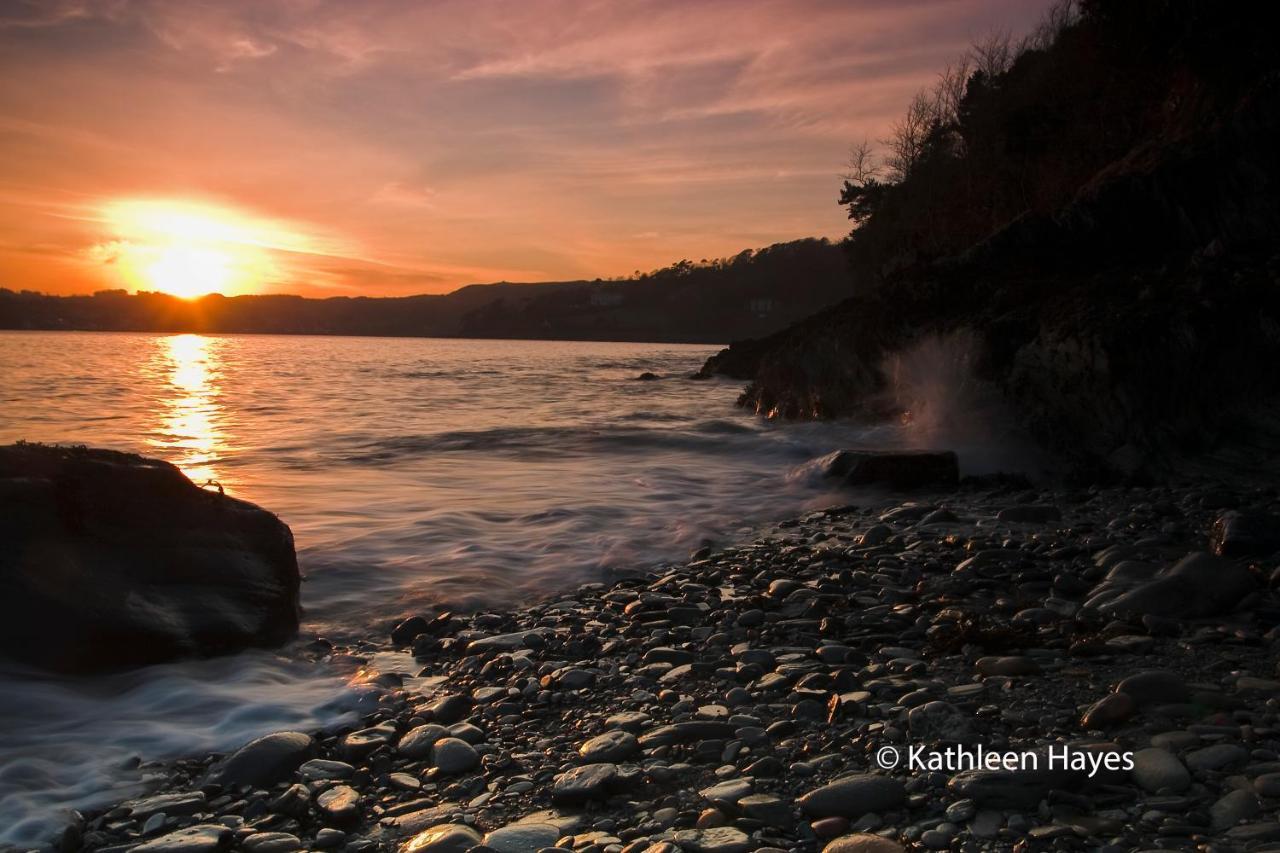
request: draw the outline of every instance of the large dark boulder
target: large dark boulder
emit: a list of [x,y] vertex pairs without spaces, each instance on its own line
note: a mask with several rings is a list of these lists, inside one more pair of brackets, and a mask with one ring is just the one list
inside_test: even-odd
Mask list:
[[905,451],[839,450],[818,459],[815,464],[825,477],[837,479],[850,486],[865,486],[880,485],[898,489],[908,489],[932,486],[952,487],[959,482],[958,456],[952,451],[913,450]]
[[72,672],[92,672],[281,644],[296,633],[299,617],[299,576],[291,530],[274,515],[254,505],[195,485],[171,464],[115,451],[20,444],[0,447],[0,655],[39,667]]

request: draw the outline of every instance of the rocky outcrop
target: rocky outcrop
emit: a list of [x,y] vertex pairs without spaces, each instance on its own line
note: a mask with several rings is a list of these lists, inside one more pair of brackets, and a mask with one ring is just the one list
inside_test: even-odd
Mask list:
[[276,516],[252,504],[194,485],[174,465],[114,451],[21,444],[0,449],[0,655],[36,666],[64,671],[89,672],[161,662],[186,656],[205,656],[282,643],[296,633],[299,616],[299,576],[291,531]]
[[844,302],[769,338],[735,344],[710,360],[702,372],[751,380],[739,403],[762,414],[787,418],[896,418],[909,408],[893,376],[893,359],[931,338],[961,335],[974,342],[973,374],[995,387],[1032,437],[1084,467],[1127,473],[1247,435],[1254,409],[1280,392],[1280,377],[1268,367],[1280,357],[1280,203],[1280,81],[1264,78],[1226,115],[1151,141],[1100,172],[1066,208],[1022,216],[962,254],[905,270]]

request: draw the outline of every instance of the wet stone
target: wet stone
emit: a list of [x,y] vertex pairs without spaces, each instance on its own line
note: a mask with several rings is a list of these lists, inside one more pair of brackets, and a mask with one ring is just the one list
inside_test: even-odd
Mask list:
[[471,827],[459,824],[441,824],[426,829],[411,838],[400,847],[400,853],[464,853],[471,848],[482,843],[481,836]]
[[553,802],[567,804],[581,803],[589,800],[606,798],[618,773],[616,765],[609,763],[596,763],[574,768],[559,776],[554,783],[551,794]]
[[484,845],[500,853],[535,853],[540,849],[555,846],[561,835],[559,828],[553,824],[529,822],[510,824],[487,834],[483,841]]
[[229,846],[232,839],[232,832],[228,827],[214,824],[199,824],[178,830],[137,846],[132,849],[141,853],[214,853]]
[[463,773],[475,768],[479,763],[479,756],[473,746],[462,739],[450,737],[439,740],[433,746],[431,752],[432,763],[442,774],[451,775]]
[[339,826],[348,826],[358,822],[360,815],[360,796],[356,790],[346,785],[337,785],[324,791],[317,797],[316,802],[318,808],[326,822]]
[[619,730],[604,733],[585,742],[579,749],[579,755],[586,763],[614,763],[624,760],[639,751],[639,742],[633,733]]

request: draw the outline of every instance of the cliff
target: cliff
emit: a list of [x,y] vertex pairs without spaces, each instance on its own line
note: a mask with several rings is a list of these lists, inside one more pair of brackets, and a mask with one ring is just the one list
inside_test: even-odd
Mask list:
[[[927,339],[966,340],[974,377],[996,388],[1031,434],[1078,465],[1129,469],[1216,446],[1244,434],[1280,384],[1270,365],[1280,356],[1280,193],[1280,74],[1243,40],[1232,59],[1230,39],[1244,39],[1238,25],[1203,37],[1196,50],[1220,57],[1211,65],[1185,45],[1205,5],[1184,3],[1146,7],[1151,45],[1139,91],[1128,95],[1134,115],[1131,144],[1097,168],[1059,205],[1029,205],[1010,221],[957,250],[932,245],[895,255],[905,214],[896,209],[889,225],[877,224],[878,212],[851,236],[848,246],[860,284],[859,294],[770,337],[735,344],[710,360],[702,372],[749,379],[740,403],[766,415],[790,418],[901,417],[908,405],[893,377],[894,359]],[[1033,61],[1068,75],[1081,53],[1094,60],[1134,61],[1125,46],[1132,20],[1116,22],[1102,2],[1047,51],[1074,54]],[[1042,68],[1035,85],[1050,89],[1055,79]],[[979,171],[967,174],[967,182],[999,181]],[[1013,65],[1008,86],[1018,83],[1021,65]],[[1055,155],[1046,153],[1037,162],[1044,170]],[[900,191],[918,193],[909,176]],[[1098,105],[1117,100],[1099,92]],[[1106,78],[1106,67],[1089,73]]]

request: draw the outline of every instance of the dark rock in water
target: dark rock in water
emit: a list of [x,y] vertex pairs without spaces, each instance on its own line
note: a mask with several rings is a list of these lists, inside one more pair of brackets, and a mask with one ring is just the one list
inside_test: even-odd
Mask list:
[[91,672],[280,644],[297,633],[299,614],[299,577],[291,530],[274,515],[252,504],[195,485],[169,463],[112,451],[21,444],[0,447],[0,577],[0,653],[28,664],[64,671]]
[[1224,514],[1214,522],[1210,535],[1210,544],[1214,553],[1224,557],[1268,556],[1280,550],[1280,517],[1261,513],[1231,511]]
[[636,377],[637,381],[657,381],[660,377],[655,373],[646,371],[641,373]]
[[225,785],[249,785],[261,788],[269,787],[289,778],[302,763],[312,756],[315,744],[310,736],[300,732],[278,732],[256,739],[234,753],[222,763],[214,767],[210,775],[210,781]]
[[1152,616],[1176,619],[1220,615],[1231,611],[1244,597],[1258,588],[1258,583],[1248,570],[1231,561],[1204,552],[1191,554],[1147,581],[1110,576],[1094,590],[1084,607],[1107,615],[1120,616]]
[[411,645],[418,636],[430,630],[431,625],[423,616],[412,616],[399,623],[392,631],[390,636],[394,645],[401,647]]
[[840,479],[847,485],[880,485],[903,489],[931,486],[953,486],[959,481],[958,458],[953,451],[900,451],[839,450],[819,459],[815,463],[825,476]]

